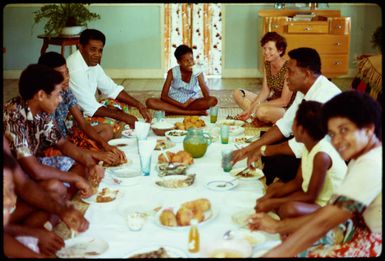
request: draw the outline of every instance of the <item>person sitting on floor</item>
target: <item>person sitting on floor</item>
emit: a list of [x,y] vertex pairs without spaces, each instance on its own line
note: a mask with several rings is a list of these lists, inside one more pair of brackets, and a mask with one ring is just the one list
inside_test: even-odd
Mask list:
[[[108,164],[116,165],[120,162],[125,160],[125,154],[120,150],[117,147],[111,146],[106,142],[113,137],[112,127],[106,124],[102,124],[92,127],[83,117],[77,103],[77,100],[69,88],[69,80],[68,69],[66,65],[66,61],[61,54],[54,52],[47,52],[39,58],[38,64],[46,65],[61,73],[64,78],[61,95],[63,100],[52,115],[54,119],[57,123],[62,136],[67,138],[69,141],[82,148],[98,151],[103,150],[111,153],[105,153],[102,160]],[[68,124],[73,125],[74,122],[66,121],[69,112],[77,124],[70,129],[66,129]],[[56,153],[49,150],[46,155]]]
[[323,109],[324,121],[333,145],[344,160],[348,162],[347,174],[342,184],[335,190],[331,200],[323,207],[310,214],[298,217],[284,219],[280,221],[274,220],[264,213],[255,213],[249,221],[249,229],[254,230],[261,230],[271,233],[279,233],[286,237],[282,243],[266,253],[263,257],[291,257],[295,256],[302,257],[370,257],[379,256],[382,251],[382,179],[383,175],[382,156],[382,112],[381,105],[367,94],[361,94],[355,91],[346,91],[336,96],[324,104]]
[[278,210],[279,217],[284,218],[298,216],[310,213],[327,204],[333,193],[342,182],[345,176],[347,167],[344,161],[332,145],[326,135],[326,129],[322,122],[322,114],[321,103],[314,101],[307,101],[303,100],[297,110],[293,125],[293,133],[297,142],[301,142],[305,145],[305,149],[301,159],[301,165],[295,178],[287,183],[275,182],[268,187],[265,195],[257,200],[255,208],[256,212],[268,212],[271,210]]
[[4,253],[8,257],[15,258],[50,257],[54,257],[57,250],[61,249],[64,245],[63,239],[51,231],[47,224],[51,224],[45,222],[53,215],[59,217],[69,228],[79,232],[83,232],[88,229],[88,222],[80,212],[74,208],[65,204],[60,204],[54,199],[39,185],[28,177],[22,170],[15,159],[11,156],[11,152],[7,140],[3,136],[3,158],[4,162],[3,171],[3,201]]
[[[106,39],[104,34],[98,30],[94,29],[86,29],[80,35],[80,42],[79,49],[67,58],[67,65],[69,70],[70,80],[69,87],[77,99],[79,104],[85,115],[93,118],[87,118],[92,122],[107,123],[114,126],[114,133],[119,129],[119,125],[115,120],[127,123],[132,128],[134,128],[134,123],[138,120],[135,116],[128,114],[128,106],[136,107],[147,123],[151,121],[151,116],[145,106],[125,91],[123,86],[117,84],[105,73],[100,64]],[[108,99],[98,101],[95,96],[97,89],[104,95],[108,97]]]
[[262,88],[258,95],[243,89],[237,89],[233,91],[233,99],[243,111],[238,116],[239,119],[245,121],[251,117],[255,118],[253,122],[255,126],[262,126],[274,123],[284,115],[286,109],[290,106],[294,99],[295,95],[288,87],[286,78],[288,61],[283,57],[286,51],[287,44],[285,38],[275,32],[268,32],[261,38],[261,47],[263,48],[264,64],[264,73],[262,85]]
[[158,98],[150,98],[146,100],[147,107],[156,110],[162,110],[169,114],[184,115],[207,115],[207,109],[216,105],[218,101],[215,97],[209,95],[209,89],[207,86],[203,72],[194,70],[194,61],[192,49],[186,45],[180,45],[175,50],[174,55],[179,65],[172,68],[168,71],[166,79],[163,86],[160,99]]
[[[11,151],[22,167],[31,177],[39,182],[48,191],[52,190],[50,184],[54,180],[71,183],[74,192],[79,189],[81,197],[90,197],[93,193],[92,188],[87,178],[92,181],[100,182],[104,174],[104,169],[96,164],[99,159],[94,158],[97,153],[88,151],[78,147],[62,137],[57,125],[49,115],[55,111],[58,105],[62,100],[61,94],[63,77],[60,73],[45,65],[31,64],[22,72],[19,81],[19,92],[20,96],[13,98],[5,104],[3,117],[4,131],[5,136],[10,143]],[[65,156],[42,157],[43,142],[46,142],[57,147]]]
[[312,100],[324,103],[342,91],[337,86],[321,74],[321,60],[317,51],[312,48],[303,47],[289,51],[288,71],[288,75],[287,79],[290,90],[296,92],[295,99],[282,118],[277,121],[275,125],[268,129],[260,138],[244,148],[236,150],[232,153],[232,160],[233,164],[247,157],[247,164],[250,168],[254,168],[253,163],[262,158],[262,162],[264,163],[263,172],[266,178],[266,184],[268,185],[272,183],[277,176],[283,183],[292,180],[296,175],[304,148],[303,144],[295,141],[292,137],[292,127],[297,109],[302,100]]

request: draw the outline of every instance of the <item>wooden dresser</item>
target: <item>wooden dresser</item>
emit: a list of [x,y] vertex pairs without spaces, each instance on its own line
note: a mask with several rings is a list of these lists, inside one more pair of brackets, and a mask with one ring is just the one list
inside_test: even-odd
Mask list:
[[[321,59],[321,69],[323,74],[330,78],[344,75],[348,73],[351,23],[350,17],[342,17],[339,10],[261,10],[259,13],[259,27],[260,31],[258,43],[259,49],[261,52],[260,40],[265,33],[274,31],[286,38],[288,46],[287,45],[286,56],[288,59],[287,52],[293,49],[301,47],[310,47],[316,49],[320,55]],[[311,13],[315,16],[309,21],[302,21],[309,18],[304,18],[303,14],[308,15]]]

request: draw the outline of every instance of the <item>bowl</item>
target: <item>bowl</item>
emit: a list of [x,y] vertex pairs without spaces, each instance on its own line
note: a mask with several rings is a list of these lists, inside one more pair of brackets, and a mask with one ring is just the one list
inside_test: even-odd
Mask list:
[[184,142],[183,141],[187,134],[187,131],[183,130],[170,130],[165,133],[165,136],[173,142],[178,143]]
[[166,121],[160,121],[151,125],[151,128],[154,133],[158,136],[165,136],[165,134],[166,132],[174,129],[175,128],[174,124],[171,123]]
[[252,252],[252,248],[250,244],[245,239],[235,238],[237,239],[223,240],[225,239],[216,240],[205,245],[202,249],[201,253],[202,257],[215,258],[246,258],[251,256]]

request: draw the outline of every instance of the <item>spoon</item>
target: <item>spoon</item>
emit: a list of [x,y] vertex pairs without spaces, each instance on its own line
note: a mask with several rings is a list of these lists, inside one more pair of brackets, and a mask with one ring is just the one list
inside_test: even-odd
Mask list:
[[235,181],[241,177],[237,177],[229,181],[224,181],[224,183],[222,184],[217,185],[217,187],[226,187],[228,183],[231,183]]
[[225,232],[223,236],[224,241],[225,240],[229,240],[233,238],[232,232],[233,231],[229,230]]
[[168,165],[167,169],[169,170],[173,170],[177,168],[177,166],[173,163],[172,163],[168,157],[167,153],[164,151],[163,146],[160,146],[161,153],[164,155],[168,163]]

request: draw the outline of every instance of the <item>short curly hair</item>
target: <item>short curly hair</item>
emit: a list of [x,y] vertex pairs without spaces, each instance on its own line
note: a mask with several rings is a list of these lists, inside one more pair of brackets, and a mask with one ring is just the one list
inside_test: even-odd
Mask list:
[[191,54],[193,53],[192,48],[189,47],[189,46],[182,44],[183,45],[179,45],[176,49],[174,53],[175,58],[179,61],[183,55],[187,53],[191,53]]
[[295,119],[297,126],[301,126],[305,129],[309,136],[316,140],[321,140],[326,134],[326,126],[323,124],[322,105],[320,102],[314,101],[309,101],[303,100],[299,105],[296,114]]
[[262,47],[268,42],[271,41],[275,42],[276,47],[278,51],[282,51],[283,52],[279,55],[282,57],[285,54],[287,46],[287,42],[285,38],[279,34],[275,32],[267,32],[262,38],[260,42]]
[[297,66],[303,68],[311,70],[312,72],[317,74],[321,74],[321,59],[318,53],[315,49],[306,47],[300,47],[302,48],[293,49],[288,52],[290,59],[293,59],[297,61]]
[[382,120],[381,122],[382,109],[381,105],[369,95],[365,93],[360,93],[354,90],[343,92],[335,96],[330,100],[323,105],[323,120],[326,127],[329,119],[337,117],[341,117],[349,119],[352,122],[360,129],[365,127],[373,123],[375,127],[375,133],[378,139],[382,140]]

